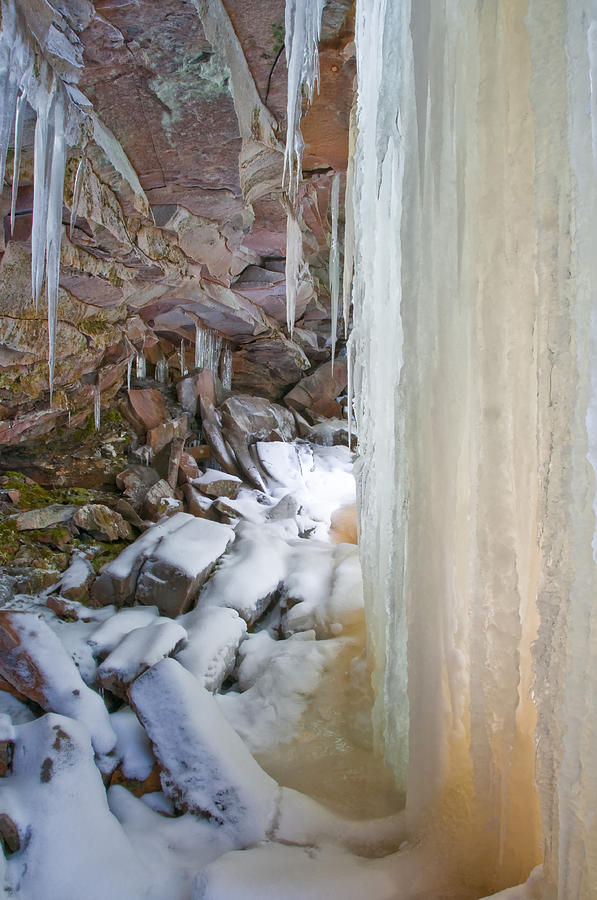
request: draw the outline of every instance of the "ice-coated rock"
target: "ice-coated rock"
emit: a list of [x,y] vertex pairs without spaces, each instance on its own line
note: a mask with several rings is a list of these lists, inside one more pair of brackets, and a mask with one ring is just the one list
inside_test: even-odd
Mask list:
[[208,691],[214,692],[219,689],[234,667],[238,648],[246,635],[247,627],[245,622],[235,610],[223,607],[200,607],[183,617],[180,621],[188,633],[188,642],[176,655],[176,659],[202,683]]
[[173,659],[165,659],[147,671],[132,684],[129,693],[132,704],[151,741],[155,755],[162,768],[162,783],[164,791],[174,802],[178,810],[209,816],[246,846],[254,845],[265,838],[274,821],[278,786],[258,765],[243,742],[222,715],[212,695],[181,665]]
[[151,896],[151,878],[117,820],[109,810],[100,772],[95,764],[87,730],[82,724],[64,716],[51,714],[17,727],[13,773],[3,784],[2,809],[13,819],[21,835],[26,835],[19,852],[6,863],[6,882],[19,897],[65,898],[84,895],[92,900],[108,897],[119,900]]
[[58,638],[43,619],[33,613],[0,610],[0,674],[25,696],[39,704],[43,709],[69,716],[85,724],[89,730],[95,751],[100,756],[110,753],[116,742],[116,737],[110,724],[108,713],[100,697],[84,683],[73,661]]
[[144,563],[137,581],[135,596],[137,602],[150,605],[156,605],[162,614],[175,617],[187,611],[202,585],[211,573],[217,561],[234,537],[234,532],[229,526],[191,516],[187,522],[170,536],[166,535],[154,548]]
[[156,618],[147,625],[135,628],[126,634],[120,642],[99,666],[97,675],[102,686],[119,696],[126,697],[126,687],[145,670],[176,651],[186,639],[188,633],[181,625],[168,619]]
[[138,574],[145,559],[151,553],[162,537],[179,529],[194,517],[184,513],[177,513],[171,517],[150,528],[115,559],[103,567],[91,588],[91,598],[93,603],[98,606],[113,604],[118,607],[133,601]]
[[243,522],[236,529],[237,538],[231,549],[224,557],[220,565],[200,596],[199,603],[200,607],[221,606],[233,609],[250,625],[257,621],[269,605],[285,577],[289,547],[285,541],[251,523]]

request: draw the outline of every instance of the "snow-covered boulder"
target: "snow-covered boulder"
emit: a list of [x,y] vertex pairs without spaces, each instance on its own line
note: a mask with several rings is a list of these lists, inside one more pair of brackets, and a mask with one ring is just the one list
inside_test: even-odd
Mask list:
[[188,633],[188,642],[176,655],[176,659],[189,671],[202,682],[207,690],[214,692],[219,688],[234,668],[238,648],[246,635],[247,627],[245,622],[234,609],[210,607],[199,607],[180,619]]
[[199,603],[200,607],[221,606],[236,610],[249,626],[257,621],[270,604],[285,577],[289,547],[285,541],[260,526],[245,522],[239,525],[236,532],[237,538],[231,549],[222,560],[220,565],[200,596]]
[[213,696],[181,665],[173,659],[165,659],[144,673],[130,687],[130,700],[152,743],[154,754],[162,769],[162,788],[180,811],[206,815],[219,824],[245,846],[254,845],[265,838],[274,821],[279,789],[275,781],[260,768],[241,739],[224,718]]
[[145,670],[176,651],[186,639],[188,633],[181,625],[169,619],[160,618],[149,624],[130,631],[107,657],[98,668],[98,678],[103,687],[121,697],[126,697],[126,687]]
[[100,697],[84,683],[73,661],[58,638],[42,618],[33,613],[4,610],[0,610],[0,674],[22,694],[37,703],[44,709],[69,716],[85,724],[88,728],[95,751],[100,756],[110,753],[116,743],[116,735],[111,727],[107,710]]
[[133,600],[138,575],[143,563],[163,537],[174,532],[193,519],[189,514],[177,513],[170,518],[150,528],[113,560],[104,566],[91,587],[91,601],[98,606],[113,604],[117,606],[125,605]]
[[234,532],[229,526],[203,519],[190,517],[187,522],[173,533],[164,537],[155,547],[143,565],[137,582],[135,598],[141,604],[155,604],[163,615],[175,617],[187,611],[202,585],[211,573],[217,561],[234,539]]

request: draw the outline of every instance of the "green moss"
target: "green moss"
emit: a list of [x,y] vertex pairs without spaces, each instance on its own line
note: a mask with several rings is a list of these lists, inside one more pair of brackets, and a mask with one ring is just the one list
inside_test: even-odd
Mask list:
[[2,490],[19,490],[19,506],[24,509],[36,509],[52,504],[62,504],[83,505],[94,501],[94,492],[82,488],[74,487],[51,490],[33,482],[21,473],[10,471],[5,474],[6,481],[2,485]]
[[0,565],[8,565],[17,553],[20,547],[20,543],[17,534],[15,520],[5,519],[0,521]]
[[114,559],[131,543],[127,541],[118,541],[113,543],[99,542],[95,542],[102,550],[97,554],[92,561],[92,565],[96,575],[103,566]]

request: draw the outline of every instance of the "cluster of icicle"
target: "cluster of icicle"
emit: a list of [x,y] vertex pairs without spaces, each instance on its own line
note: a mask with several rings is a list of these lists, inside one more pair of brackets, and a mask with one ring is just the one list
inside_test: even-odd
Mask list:
[[285,49],[288,73],[287,108],[287,131],[284,158],[283,185],[287,194],[287,236],[286,259],[287,324],[291,337],[294,327],[298,286],[304,269],[302,237],[298,216],[298,190],[301,178],[302,158],[304,143],[300,127],[303,91],[304,87],[308,103],[312,102],[316,86],[319,82],[319,64],[318,45],[321,32],[321,21],[325,0],[286,0],[285,15]]
[[222,337],[215,331],[203,327],[197,322],[195,329],[195,356],[194,360],[195,368],[207,368],[217,377],[219,377],[227,390],[231,390],[232,372],[232,356],[231,349],[223,343]]
[[[26,104],[31,107],[36,115],[34,143],[34,181],[32,241],[32,297],[37,309],[45,274],[47,299],[49,388],[52,402],[55,361],[55,354],[64,179],[66,159],[66,133],[72,116],[80,120],[79,110],[75,112],[65,85],[45,59],[38,53],[20,20],[15,0],[2,0],[2,30],[0,35],[0,188],[3,187],[7,152],[12,139],[14,150],[11,211],[11,231],[14,227],[20,168],[20,159]],[[80,166],[76,181],[73,214],[76,209],[84,168]]]

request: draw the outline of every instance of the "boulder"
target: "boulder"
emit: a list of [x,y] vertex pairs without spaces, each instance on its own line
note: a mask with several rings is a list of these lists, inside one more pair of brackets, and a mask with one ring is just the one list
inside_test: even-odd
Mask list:
[[245,637],[247,630],[246,624],[236,611],[228,608],[208,607],[200,606],[183,617],[182,623],[187,631],[188,639],[184,647],[175,654],[176,659],[202,683],[206,689],[213,693],[219,689],[224,681],[234,670],[238,648]]
[[16,611],[0,610],[0,674],[21,693],[47,711],[57,712],[83,722],[89,730],[96,754],[105,755],[112,750],[116,742],[116,737],[110,725],[108,713],[100,697],[84,683],[76,666],[58,638],[42,618],[33,613]]
[[178,513],[150,528],[115,559],[105,565],[92,585],[90,593],[92,603],[97,606],[111,605],[122,606],[133,601],[138,574],[146,558],[164,535],[175,531],[194,518],[186,513]]
[[193,372],[187,376],[180,379],[176,384],[177,395],[181,406],[191,417],[195,417],[199,408],[199,398],[203,397],[205,401],[216,407],[216,394],[214,376],[210,369],[200,369]]
[[166,480],[161,479],[149,488],[145,496],[143,506],[143,512],[148,518],[155,519],[166,514],[171,510],[173,512],[179,511],[180,507],[175,497],[174,489],[170,486]]
[[183,484],[182,489],[188,512],[197,517],[217,521],[218,517],[213,507],[213,499],[205,496],[190,484]]
[[104,688],[126,700],[126,688],[137,677],[150,667],[179,649],[187,637],[187,632],[181,625],[168,619],[156,618],[150,624],[131,630],[112,651],[100,665],[97,673],[99,681]]
[[343,414],[342,408],[336,398],[347,386],[347,365],[346,358],[337,358],[334,363],[333,372],[331,361],[324,362],[310,375],[304,378],[284,396],[284,402],[299,413],[307,416],[313,421],[320,417],[329,418],[341,418]]
[[227,415],[246,436],[248,443],[252,443],[258,440],[268,440],[275,439],[289,441],[296,437],[296,428],[293,415],[288,409],[265,398],[242,394],[235,394],[227,399],[221,406],[222,413]]
[[279,788],[275,781],[261,769],[242,740],[222,715],[214,698],[193,675],[173,659],[165,659],[148,670],[133,683],[129,691],[130,700],[151,741],[154,753],[162,769],[162,787],[180,812],[191,812],[208,818],[221,826],[239,846],[251,845],[265,839],[273,825]]
[[201,475],[200,471],[196,461],[192,455],[187,451],[183,451],[180,456],[178,474],[178,484],[184,484]]
[[97,540],[110,542],[120,540],[130,540],[134,536],[130,524],[117,512],[102,504],[87,504],[78,508],[73,516],[73,522],[81,530],[91,534]]
[[195,487],[203,494],[211,498],[222,497],[226,497],[235,500],[242,485],[241,479],[233,475],[208,468],[198,477],[193,479],[192,484]]
[[52,504],[43,508],[30,510],[22,513],[16,518],[16,527],[18,531],[45,529],[69,521],[77,510],[77,506],[57,504]]
[[167,446],[172,441],[176,438],[185,438],[189,432],[187,414],[174,419],[172,419],[152,428],[147,431],[146,440],[147,446],[155,453]]
[[127,395],[131,413],[129,418],[141,437],[148,431],[157,427],[168,421],[170,417],[162,395],[159,390],[151,388],[128,390]]
[[83,555],[78,555],[73,558],[69,567],[62,575],[58,585],[62,598],[72,601],[80,601],[88,598],[89,594],[89,589],[95,577],[95,573],[91,564]]
[[220,465],[224,471],[232,475],[238,475],[238,469],[234,455],[230,448],[227,444],[222,433],[221,420],[219,413],[212,404],[208,402],[202,397],[200,397],[200,402],[202,429],[209,444],[213,457]]
[[173,618],[187,611],[202,585],[210,575],[216,563],[234,537],[234,531],[228,526],[203,519],[193,517],[179,529],[160,540],[143,564],[136,586],[135,599],[139,603],[157,606],[161,614],[169,616]]
[[152,468],[148,466],[136,465],[131,465],[116,476],[116,485],[124,494],[134,508],[138,511],[141,507],[144,498],[149,488],[159,480],[159,474]]

